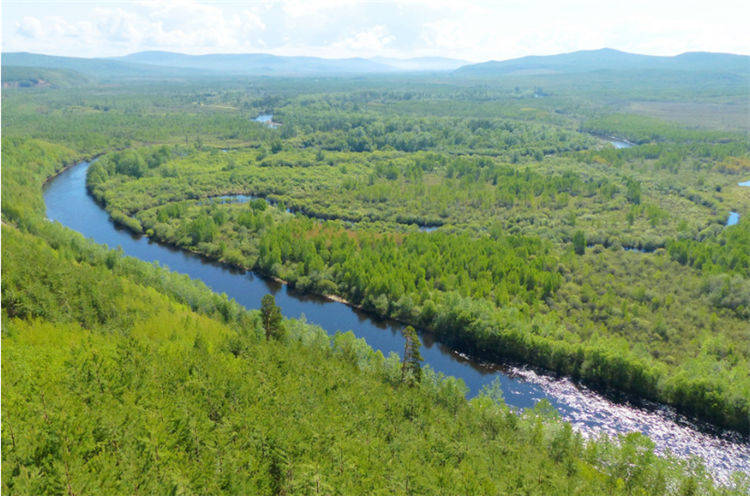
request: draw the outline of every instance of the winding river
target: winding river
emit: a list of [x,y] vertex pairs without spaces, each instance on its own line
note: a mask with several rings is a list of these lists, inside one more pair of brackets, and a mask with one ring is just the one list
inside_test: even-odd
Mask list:
[[[732,471],[750,472],[750,440],[732,432],[718,432],[707,425],[694,423],[664,406],[646,403],[634,404],[626,400],[614,401],[564,378],[555,378],[524,367],[483,363],[456,352],[436,341],[428,334],[421,334],[424,344],[422,355],[431,368],[444,374],[462,379],[468,387],[470,396],[474,396],[486,385],[499,381],[507,404],[516,409],[530,408],[542,399],[547,399],[559,412],[562,417],[587,436],[640,431],[652,439],[660,452],[670,451],[679,457],[700,456],[718,481],[726,481]],[[86,193],[85,180],[89,162],[83,162],[64,171],[46,185],[44,192],[48,218],[79,232],[97,242],[113,247],[120,246],[126,254],[148,262],[154,262],[202,281],[215,291],[225,293],[247,308],[258,308],[263,294],[273,293],[285,316],[295,318],[304,315],[308,321],[320,326],[328,332],[352,330],[357,337],[364,338],[371,347],[385,353],[400,353],[403,349],[402,326],[392,322],[381,320],[340,303],[313,296],[300,294],[287,287],[255,275],[212,262],[196,255],[156,243],[114,226],[106,212]]]

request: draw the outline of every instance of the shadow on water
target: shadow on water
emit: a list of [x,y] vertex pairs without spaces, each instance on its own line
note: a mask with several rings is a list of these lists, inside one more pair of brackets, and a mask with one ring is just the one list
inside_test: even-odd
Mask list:
[[[422,352],[425,362],[435,371],[462,379],[467,386],[470,396],[474,396],[494,381],[499,381],[507,405],[517,409],[531,408],[542,399],[546,399],[559,411],[561,416],[586,435],[596,435],[602,432],[611,434],[639,431],[651,437],[660,451],[670,450],[679,456],[701,455],[719,480],[725,480],[732,470],[750,471],[750,442],[735,433],[721,433],[705,424],[697,424],[663,406],[619,398],[615,401],[574,383],[568,379],[549,376],[522,366],[493,364],[475,360],[444,345],[428,333],[421,333],[424,345]],[[404,325],[378,318],[358,309],[314,295],[300,293],[287,286],[248,271],[241,270],[174,247],[163,245],[114,226],[106,212],[86,193],[85,180],[89,162],[83,162],[62,173],[45,186],[44,195],[48,218],[79,232],[99,243],[121,248],[125,254],[149,262],[154,262],[202,281],[215,292],[224,293],[247,308],[258,308],[263,294],[272,293],[285,316],[292,318],[303,317],[330,333],[349,330],[385,355],[402,353],[404,343],[400,331]]]

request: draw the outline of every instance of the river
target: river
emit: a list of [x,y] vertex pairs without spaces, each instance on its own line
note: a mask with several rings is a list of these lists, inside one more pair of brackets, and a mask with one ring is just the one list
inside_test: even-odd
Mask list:
[[616,139],[608,138],[608,142],[613,145],[616,149],[630,148],[630,147],[634,146],[634,144],[624,140],[620,140]]
[[605,141],[613,146],[614,148],[619,149],[630,148],[637,145],[623,138],[619,138],[612,136],[608,136],[599,134],[589,133],[592,136],[598,139]]
[[[507,404],[516,409],[530,408],[544,397],[557,409],[562,417],[587,436],[640,431],[652,439],[660,452],[670,451],[679,457],[701,456],[717,481],[726,481],[732,471],[750,472],[750,440],[732,432],[719,432],[707,425],[694,423],[664,406],[645,403],[636,405],[627,401],[616,402],[564,378],[555,378],[524,367],[482,363],[454,351],[434,340],[429,334],[423,333],[422,355],[431,368],[444,374],[462,379],[468,387],[470,396],[474,396],[486,385],[499,380]],[[258,308],[263,295],[273,293],[285,316],[293,318],[304,316],[330,333],[351,330],[358,337],[364,338],[371,347],[385,353],[401,353],[403,349],[402,325],[378,319],[341,303],[298,293],[288,287],[247,272],[240,271],[181,250],[159,244],[114,226],[108,215],[86,192],[85,181],[89,163],[83,162],[68,169],[46,184],[44,195],[48,217],[100,243],[113,247],[120,246],[126,254],[148,262],[154,262],[202,281],[215,291],[225,293],[247,308]]]

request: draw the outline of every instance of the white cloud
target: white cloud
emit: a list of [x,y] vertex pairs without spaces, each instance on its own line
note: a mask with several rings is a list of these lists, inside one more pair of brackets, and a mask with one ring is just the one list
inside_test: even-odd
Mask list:
[[395,40],[395,37],[390,34],[388,28],[382,25],[378,25],[358,32],[338,42],[334,43],[334,47],[347,49],[353,51],[372,56],[377,55],[389,44]]
[[43,36],[44,30],[40,21],[35,17],[25,16],[21,21],[17,23],[17,31],[20,36],[33,39]]
[[48,0],[44,3],[5,0],[3,6],[3,49],[82,56],[117,55],[140,50],[170,50],[191,53],[264,51],[281,54],[303,54],[333,57],[384,55],[389,56],[443,55],[474,60],[499,59],[530,54],[543,54],[607,46],[642,53],[673,54],[689,50],[702,50],[750,53],[750,44],[745,25],[749,7],[739,0],[714,0],[711,10],[698,0],[631,0],[628,4],[595,0],[573,0],[563,3],[538,0],[481,0],[465,2],[442,0],[270,0],[209,2],[205,0],[111,0],[92,9],[92,3]]
[[118,55],[130,51],[149,49],[175,50],[196,53],[221,50],[230,51],[247,51],[262,45],[260,37],[266,26],[256,13],[247,9],[234,12],[229,15],[216,5],[209,5],[193,0],[161,0],[149,2],[137,2],[127,7],[100,7],[91,9],[89,19],[80,21],[70,20],[60,15],[24,16],[14,27],[11,39],[4,39],[4,45],[20,50],[22,46],[47,53],[61,53],[73,55]]

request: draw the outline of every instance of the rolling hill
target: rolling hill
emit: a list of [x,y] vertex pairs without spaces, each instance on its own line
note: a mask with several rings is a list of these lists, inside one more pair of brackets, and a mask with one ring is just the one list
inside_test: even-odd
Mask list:
[[2,88],[9,88],[58,87],[71,87],[76,86],[90,82],[90,79],[82,74],[75,71],[62,69],[50,69],[35,67],[13,66],[2,66]]
[[4,69],[13,66],[18,67],[51,69],[72,71],[99,79],[107,79],[111,78],[120,79],[163,79],[179,77],[187,77],[200,75],[201,71],[190,69],[166,67],[161,67],[145,64],[140,64],[101,58],[87,58],[54,56],[24,52],[10,52],[2,54],[2,65]]
[[145,51],[107,60],[153,66],[200,70],[242,75],[291,75],[361,73],[388,72],[394,70],[389,66],[361,58],[337,59],[327,59],[315,57],[287,57],[268,54],[221,54],[193,55],[170,52],[156,51]]
[[74,71],[98,79],[159,79],[228,76],[309,76],[371,74],[387,74],[403,72],[445,72],[464,77],[488,77],[512,75],[578,74],[599,71],[630,72],[659,71],[728,74],[746,76],[750,74],[750,56],[702,52],[691,52],[671,57],[634,54],[606,48],[545,56],[529,56],[515,59],[464,65],[464,61],[439,57],[427,57],[404,59],[377,57],[371,59],[361,58],[330,59],[317,57],[281,56],[266,54],[219,54],[193,55],[161,51],[144,51],[120,57],[102,58],[85,58],[53,56],[20,52],[2,53],[2,67],[16,66]]
[[597,71],[633,71],[656,70],[685,71],[704,71],[728,73],[750,73],[750,57],[741,55],[701,52],[690,52],[671,57],[645,55],[629,53],[607,48],[596,50],[589,50],[546,56],[529,56],[501,61],[491,61],[463,66],[457,69],[453,74],[465,76],[486,76],[578,73]]
[[2,66],[18,66],[39,68],[71,70],[99,78],[173,78],[226,75],[233,76],[306,76],[395,73],[400,72],[429,72],[451,71],[466,63],[460,60],[437,57],[426,57],[406,59],[384,58],[367,59],[363,58],[332,59],[300,56],[280,56],[268,54],[221,54],[193,55],[161,51],[144,51],[120,57],[102,58],[86,58],[53,56],[20,52],[2,53]]

